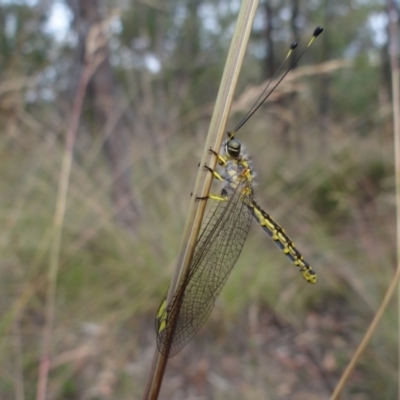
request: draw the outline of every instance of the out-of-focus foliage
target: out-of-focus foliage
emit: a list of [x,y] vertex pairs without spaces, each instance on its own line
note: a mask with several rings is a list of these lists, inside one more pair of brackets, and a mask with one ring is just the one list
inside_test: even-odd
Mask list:
[[[293,40],[298,40],[303,49],[317,24],[326,29],[270,99],[239,133],[257,168],[256,200],[285,227],[317,272],[320,283],[309,287],[257,226],[253,228],[243,252],[207,324],[192,343],[170,363],[160,398],[299,399],[327,398],[373,316],[392,277],[395,254],[393,155],[386,9],[378,0],[284,2],[263,0],[257,14],[228,128],[242,117],[258,94],[254,90],[271,70],[276,71]],[[153,317],[171,277],[206,133],[240,3],[226,0],[98,1],[97,5],[108,29],[108,55],[113,74],[118,115],[99,128],[93,108],[93,93],[87,93],[75,148],[63,230],[56,302],[56,324],[53,336],[53,353],[47,399],[132,399],[141,396],[155,344]],[[38,379],[38,365],[44,325],[49,251],[65,134],[70,122],[71,106],[82,69],[82,48],[71,9],[83,3],[39,0],[33,5],[20,1],[0,2],[0,223],[0,316],[0,399],[34,398]],[[396,355],[396,309],[392,305],[348,386],[343,398],[393,398],[397,392]],[[113,177],[103,148],[116,119],[122,125],[130,158],[127,168],[141,219],[129,230],[117,223],[110,193]],[[71,27],[60,41],[57,23],[48,28],[56,7],[65,5],[58,18],[71,19]],[[332,60],[339,60],[327,73],[324,69]]]
[[51,49],[53,45],[53,38],[43,30],[46,19],[46,15],[42,10],[33,8],[26,5],[9,3],[1,6],[0,11],[0,48],[1,54],[0,67],[3,74],[7,73],[14,77],[31,76],[49,65],[51,61]]

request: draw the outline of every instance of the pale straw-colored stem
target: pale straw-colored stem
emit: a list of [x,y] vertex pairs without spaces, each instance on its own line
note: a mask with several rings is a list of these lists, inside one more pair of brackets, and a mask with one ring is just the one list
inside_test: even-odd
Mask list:
[[[229,115],[235,89],[254,19],[258,4],[258,0],[243,0],[237,22],[216,101],[200,166],[207,165],[214,170],[217,162],[216,156],[211,153],[209,149],[219,150],[226,130],[226,125]],[[199,201],[195,198],[208,196],[213,176],[205,168],[199,168],[199,172],[197,177],[181,244],[174,275],[172,279],[167,299],[168,303],[179,284],[186,277],[197,241],[207,201]],[[156,400],[158,396],[167,362],[167,358],[161,355],[156,348],[143,397],[144,400]],[[168,322],[174,324],[173,320]]]
[[[392,84],[393,123],[394,133],[395,161],[396,206],[396,212],[397,236],[396,240],[397,252],[397,268],[394,276],[386,292],[382,302],[362,340],[339,381],[331,397],[331,400],[337,400],[351,375],[358,361],[368,344],[379,323],[381,318],[397,288],[399,292],[399,302],[400,300],[400,288],[398,284],[400,277],[400,114],[399,74],[398,53],[398,44],[397,39],[398,35],[397,22],[398,17],[395,6],[394,0],[388,0],[388,7],[390,30],[390,54],[391,62]],[[399,366],[400,364],[400,352],[399,354]],[[399,383],[400,381],[400,370],[399,372]],[[399,336],[400,334],[400,326],[399,328]]]
[[[58,275],[62,233],[64,222],[68,190],[73,158],[73,151],[86,90],[91,77],[98,66],[104,59],[104,54],[96,53],[96,51],[86,52],[86,60],[81,74],[73,104],[69,125],[66,134],[59,180],[58,191],[56,203],[56,207],[53,220],[53,229],[52,240],[50,246],[49,261],[47,277],[47,286],[45,312],[45,322],[40,360],[39,364],[38,383],[36,395],[36,400],[45,400],[47,396],[48,377],[51,366],[51,350],[55,317],[57,280]],[[88,36],[93,32],[92,28]]]

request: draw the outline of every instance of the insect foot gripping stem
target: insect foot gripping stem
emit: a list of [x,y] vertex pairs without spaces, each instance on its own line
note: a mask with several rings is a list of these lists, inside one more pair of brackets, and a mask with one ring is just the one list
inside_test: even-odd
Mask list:
[[304,279],[310,283],[317,283],[317,277],[311,266],[304,259],[282,227],[254,201],[254,192],[253,188],[254,172],[249,156],[244,154],[240,141],[236,139],[237,133],[263,104],[297,63],[323,29],[317,26],[307,46],[279,78],[278,74],[297,46],[295,41],[290,47],[285,59],[250,109],[234,129],[227,133],[228,139],[222,147],[220,154],[212,149],[208,150],[217,158],[218,163],[224,171],[219,174],[209,167],[205,166],[214,178],[224,182],[220,194],[195,198],[200,200],[212,199],[208,212],[204,219],[187,275],[176,290],[168,304],[165,295],[156,315],[155,327],[157,336],[157,348],[166,357],[173,357],[187,345],[207,319],[241,252],[247,237],[252,219],[256,220],[261,227],[288,258],[300,271]]

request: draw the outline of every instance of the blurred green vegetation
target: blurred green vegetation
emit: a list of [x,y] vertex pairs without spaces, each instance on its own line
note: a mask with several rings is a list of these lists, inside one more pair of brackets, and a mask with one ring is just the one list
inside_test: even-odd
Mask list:
[[[387,16],[382,2],[369,0],[350,2],[263,2],[259,8],[228,130],[244,115],[259,92],[252,90],[264,80],[268,70],[276,70],[295,34],[304,47],[316,25],[324,25],[325,31],[269,100],[238,134],[253,158],[257,174],[256,199],[286,230],[319,275],[319,284],[310,287],[255,223],[241,255],[206,325],[185,350],[170,361],[160,398],[269,399],[312,399],[327,398],[373,317],[392,278],[396,258],[392,128],[387,45]],[[155,346],[154,316],[172,274],[208,125],[240,2],[225,1],[92,1],[85,3],[98,8],[109,29],[107,58],[112,68],[119,131],[124,132],[129,163],[125,165],[132,191],[132,202],[139,216],[129,228],[118,220],[111,190],[115,178],[104,150],[109,128],[96,117],[94,92],[88,88],[75,147],[62,238],[48,399],[140,399]],[[49,255],[65,134],[70,122],[71,108],[82,69],[82,22],[73,3],[38,1],[33,5],[15,1],[0,3],[0,127],[0,216],[1,220],[0,299],[0,399],[35,399],[40,353],[43,337]],[[349,383],[343,398],[362,399],[392,399],[397,394],[397,327],[396,306],[393,302]],[[64,34],[48,25],[56,12],[72,25]],[[323,67],[333,60],[339,61],[326,73]],[[265,40],[268,30],[273,41]]]

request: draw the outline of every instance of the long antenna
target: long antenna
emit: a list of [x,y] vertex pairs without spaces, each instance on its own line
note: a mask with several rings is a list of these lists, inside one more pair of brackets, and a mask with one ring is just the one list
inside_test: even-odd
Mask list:
[[228,136],[231,140],[239,130],[253,115],[264,103],[286,76],[294,67],[297,63],[314,41],[323,31],[322,27],[318,26],[314,31],[312,37],[307,45],[304,49],[291,65],[279,79],[277,82],[267,94],[264,98],[262,98],[265,93],[269,87],[274,78],[279,72],[286,61],[290,56],[295,48],[297,47],[297,43],[293,42],[287,55],[281,65],[278,69],[262,92],[248,112],[242,120],[238,124],[233,131],[228,131]]
[[281,70],[287,60],[293,52],[294,49],[298,46],[298,42],[293,42],[291,45],[289,50],[285,58],[277,70],[270,79],[268,83],[259,96],[250,109],[242,119],[240,123],[238,124],[241,124],[244,120],[244,124],[247,121],[248,117],[252,115],[258,103],[262,98],[265,93],[268,89],[270,85]]

